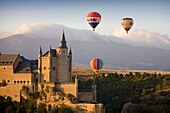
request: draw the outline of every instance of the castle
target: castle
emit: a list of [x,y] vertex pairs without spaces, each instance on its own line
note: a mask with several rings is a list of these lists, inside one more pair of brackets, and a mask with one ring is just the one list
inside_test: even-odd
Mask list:
[[72,54],[71,47],[68,53],[68,48],[67,46],[64,32],[63,31],[62,38],[59,48],[53,49],[50,47],[49,51],[48,51],[43,54],[41,46],[40,45],[40,49],[38,53],[38,60],[29,60],[25,58],[19,54],[1,54],[0,52],[0,95],[5,97],[10,96],[13,100],[20,101],[21,97],[21,91],[23,86],[27,86],[28,87],[30,92],[38,92],[40,89],[40,85],[44,83],[44,86],[54,87],[58,89],[58,90],[67,94],[70,94],[74,96],[80,101],[85,101],[96,102],[97,100],[96,85],[92,83],[92,89],[89,91],[82,91],[78,89],[78,80],[77,78],[73,79],[72,76]]

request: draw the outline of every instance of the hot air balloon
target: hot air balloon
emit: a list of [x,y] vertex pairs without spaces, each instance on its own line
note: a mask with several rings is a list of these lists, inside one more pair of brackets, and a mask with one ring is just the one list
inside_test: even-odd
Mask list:
[[123,27],[126,31],[128,35],[128,32],[131,28],[133,26],[134,22],[132,18],[123,18],[121,21],[122,28]]
[[99,71],[103,66],[103,61],[102,60],[98,58],[95,58],[91,60],[90,64],[93,70],[97,75]]
[[90,25],[93,29],[94,32],[96,27],[100,22],[101,20],[101,15],[97,12],[91,12],[87,14],[87,20]]

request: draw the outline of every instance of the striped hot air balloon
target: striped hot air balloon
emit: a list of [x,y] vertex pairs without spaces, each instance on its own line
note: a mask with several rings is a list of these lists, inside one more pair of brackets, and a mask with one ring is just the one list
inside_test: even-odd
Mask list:
[[122,28],[123,27],[126,31],[128,35],[128,32],[131,28],[133,26],[134,22],[132,18],[123,18],[121,21]]
[[102,60],[98,58],[95,58],[91,60],[90,64],[93,70],[97,75],[99,71],[101,68],[102,70],[103,65],[103,61]]
[[96,27],[100,22],[101,20],[101,15],[97,12],[91,12],[87,14],[87,20],[90,25],[93,29],[94,32]]

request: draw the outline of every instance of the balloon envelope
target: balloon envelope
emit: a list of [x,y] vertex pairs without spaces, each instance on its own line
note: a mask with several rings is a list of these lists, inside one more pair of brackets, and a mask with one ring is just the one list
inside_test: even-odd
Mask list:
[[87,20],[90,25],[93,29],[94,32],[96,27],[100,22],[101,20],[101,15],[97,12],[91,12],[87,14]]
[[121,21],[121,23],[122,27],[126,30],[127,34],[128,32],[131,28],[133,26],[134,22],[132,18],[123,18]]
[[100,70],[103,66],[103,61],[101,59],[95,58],[91,60],[90,64],[92,68],[95,72],[99,72],[97,71]]

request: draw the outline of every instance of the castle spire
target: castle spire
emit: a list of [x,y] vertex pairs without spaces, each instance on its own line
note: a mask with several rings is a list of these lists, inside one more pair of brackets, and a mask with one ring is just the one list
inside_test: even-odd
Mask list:
[[50,51],[51,49],[51,44],[50,46]]
[[72,53],[71,46],[70,49],[69,53],[71,56]]
[[60,48],[67,48],[65,37],[64,30],[63,31],[62,39],[60,43]]
[[50,53],[52,49],[51,48],[51,44],[50,47],[50,51],[49,49]]
[[42,53],[42,49],[40,45],[40,48],[39,53]]

